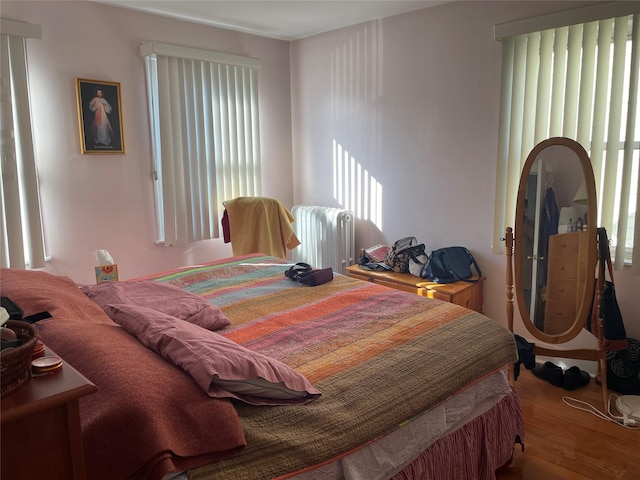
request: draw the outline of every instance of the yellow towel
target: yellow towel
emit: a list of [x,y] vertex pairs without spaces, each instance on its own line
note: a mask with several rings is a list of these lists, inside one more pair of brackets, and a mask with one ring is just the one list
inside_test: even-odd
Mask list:
[[292,222],[296,220],[287,209],[277,200],[264,197],[240,197],[223,202],[229,217],[229,226],[233,255],[241,255],[249,253],[262,253],[281,258],[286,258],[286,249],[290,250],[301,244],[293,231]]

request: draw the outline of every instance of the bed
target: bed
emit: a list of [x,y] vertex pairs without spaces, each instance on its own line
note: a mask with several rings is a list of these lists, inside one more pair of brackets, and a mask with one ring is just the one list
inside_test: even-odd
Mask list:
[[[495,472],[509,464],[515,444],[523,442],[524,427],[519,397],[507,380],[506,369],[517,357],[513,335],[494,321],[466,308],[338,275],[331,282],[315,287],[302,286],[283,275],[290,265],[274,257],[252,254],[182,268],[116,284],[120,292],[144,284],[160,290],[155,294],[144,292],[144,307],[127,298],[105,300],[95,293],[106,285],[78,286],[71,279],[42,272],[2,269],[1,292],[22,306],[27,314],[47,310],[53,316],[38,323],[41,341],[99,387],[97,392],[80,400],[87,477],[93,479],[165,478],[197,479],[360,479],[495,478]],[[225,368],[238,369],[236,360],[202,373],[212,354],[196,362],[157,349],[179,337],[189,350],[201,332],[202,344],[212,341],[213,348],[240,350],[261,365],[260,375],[271,382],[268,387],[229,380]],[[182,294],[214,309],[214,325],[199,325],[199,314],[180,319],[180,314],[194,305],[183,306]],[[176,301],[162,290],[181,293]],[[156,329],[155,321],[161,316],[167,323]]]

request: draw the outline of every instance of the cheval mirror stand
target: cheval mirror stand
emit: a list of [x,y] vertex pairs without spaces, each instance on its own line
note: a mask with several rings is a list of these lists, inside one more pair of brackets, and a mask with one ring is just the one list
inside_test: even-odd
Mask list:
[[[572,139],[555,136],[536,145],[527,158],[520,178],[514,227],[507,227],[505,232],[507,320],[509,330],[514,333],[514,289],[522,322],[529,333],[537,340],[550,346],[534,345],[534,354],[549,357],[569,358],[596,362],[597,368],[596,380],[601,386],[604,407],[608,406],[606,351],[603,347],[602,324],[600,317],[600,300],[604,287],[604,272],[599,268],[596,217],[597,208],[594,177],[589,157],[583,147]],[[553,348],[575,339],[585,327],[590,314],[593,321],[599,322],[596,336],[597,346],[593,348]],[[558,217],[557,228],[549,228],[549,219],[554,214]],[[579,217],[584,226],[575,229],[573,221]]]

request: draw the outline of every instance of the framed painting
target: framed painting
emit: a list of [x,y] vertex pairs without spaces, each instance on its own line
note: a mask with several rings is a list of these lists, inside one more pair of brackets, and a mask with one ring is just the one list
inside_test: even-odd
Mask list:
[[125,154],[121,104],[120,83],[76,78],[76,87],[79,129],[82,154]]

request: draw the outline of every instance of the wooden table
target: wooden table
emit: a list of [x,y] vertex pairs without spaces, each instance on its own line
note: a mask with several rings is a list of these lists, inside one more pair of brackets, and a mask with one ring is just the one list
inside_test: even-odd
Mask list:
[[352,265],[346,268],[349,277],[367,281],[404,291],[456,304],[483,313],[483,283],[486,277],[482,277],[478,282],[472,283],[463,281],[446,284],[430,282],[408,273],[398,273],[391,271],[375,271],[362,268],[358,265]]
[[[32,378],[19,388],[2,399],[0,404],[1,434],[1,478],[19,480],[42,479],[52,480],[85,479],[85,472],[79,412],[79,398],[97,391],[97,387],[68,364],[64,363],[62,369],[56,373]],[[47,349],[46,355],[56,355]]]

